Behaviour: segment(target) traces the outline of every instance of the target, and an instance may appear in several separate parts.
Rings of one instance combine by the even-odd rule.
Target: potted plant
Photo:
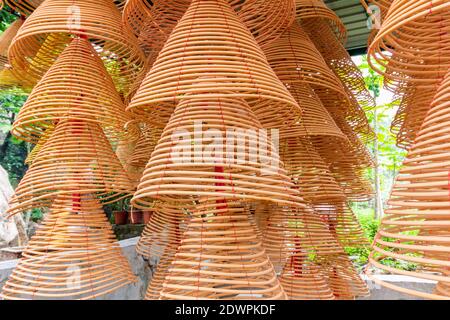
[[[143,224],[147,225],[150,220],[152,215],[153,215],[153,209],[147,209],[149,210],[144,210],[142,211],[143,215]]]
[[[128,213],[126,209],[126,200],[123,199],[113,204],[113,211],[112,211],[114,219],[114,223],[117,225],[126,225],[128,222]]]

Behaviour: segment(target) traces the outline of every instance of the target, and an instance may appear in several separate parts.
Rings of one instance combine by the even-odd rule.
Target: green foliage
[[[358,207],[353,206],[353,207],[366,237],[372,244],[380,226],[380,220],[374,218],[374,212],[373,208],[368,208],[358,209]],[[368,263],[368,259],[371,249],[369,248],[345,248],[345,250],[352,258],[352,259],[359,270],[363,270]],[[416,264],[396,259],[384,258],[379,263],[399,269],[412,271],[418,268]],[[388,242],[395,241],[394,239],[383,237],[383,240]],[[410,235],[417,234],[417,229],[407,233]],[[395,249],[384,249],[393,252],[398,251]]]
[[[0,164],[9,174],[11,184],[15,187],[22,178],[26,171],[27,167],[24,162],[28,154],[28,150],[29,146],[24,142],[19,140],[12,136],[9,132],[18,112],[26,100],[27,96],[19,89],[12,89],[10,90],[0,91],[0,137],[3,137],[0,140]]]
[[[376,121],[377,125],[378,153],[377,151],[378,158],[380,181],[381,197],[384,204],[389,196],[391,188],[400,167],[406,155],[406,151],[396,146],[396,137],[391,131],[391,124],[394,118],[400,103],[399,99],[385,103],[377,105],[375,109],[365,113],[370,124],[373,128]],[[367,57],[363,55],[362,63],[357,66],[363,71],[365,84],[377,101],[387,99],[379,99],[384,97],[389,93],[383,90],[384,81],[383,77],[371,69],[367,61]],[[375,148],[373,141],[367,144],[368,149],[373,153]],[[369,170],[370,178],[374,176],[373,170]],[[382,65],[377,67],[382,70]]]
[[[5,6],[1,11],[0,9],[0,31],[3,32],[12,22],[18,18],[17,16],[13,14],[8,11],[9,6]]]
[[[39,208],[33,208],[31,212],[31,220],[35,222],[40,222],[43,218],[44,215],[41,209]]]

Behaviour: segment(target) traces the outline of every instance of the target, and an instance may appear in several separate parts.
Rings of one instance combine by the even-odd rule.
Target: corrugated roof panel
[[[358,50],[363,50],[367,48],[367,43],[370,32],[370,30],[367,26],[367,13],[359,0],[324,0],[328,7],[334,11],[340,17],[347,28],[348,34],[348,40],[346,46],[347,50],[351,51]]]

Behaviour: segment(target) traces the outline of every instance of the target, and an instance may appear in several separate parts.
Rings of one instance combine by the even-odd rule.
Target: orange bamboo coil
[[[74,120],[64,120],[59,122],[50,138],[46,142],[17,188],[11,202],[11,206],[7,212],[10,216],[29,209],[49,206],[52,200],[58,195],[75,193],[84,194],[96,194],[104,203],[110,203],[133,194],[133,187],[122,166],[113,151],[109,142],[99,126],[92,122],[85,122]]]
[[[280,142],[280,156],[292,180],[298,187],[303,199],[308,202],[313,203],[320,203],[324,201],[342,201],[346,198],[341,188],[332,175],[328,166],[321,157],[308,138],[302,137],[297,138],[283,139]]]
[[[329,233],[326,227],[317,216],[309,208],[301,211],[272,206],[272,210],[266,223],[265,231],[263,237],[263,245],[273,264],[276,270],[280,272],[279,279],[289,299],[293,300],[316,299],[324,300],[335,299],[325,279],[318,269],[311,257],[319,253],[329,255],[339,254],[343,252],[335,240]]]
[[[367,169],[373,166],[373,160],[365,146],[361,142],[345,121],[336,119],[338,125],[346,135],[348,139],[347,141],[332,139],[325,139],[321,137],[309,137],[315,148],[328,166],[334,178],[339,184],[342,189],[349,200],[358,201],[368,201],[373,195],[373,190],[367,176],[366,168]]]
[[[278,207],[273,207],[266,228],[263,245],[273,264],[277,271],[281,271],[291,256],[303,256],[304,260],[309,260],[310,254],[316,254],[322,256],[340,254],[344,253],[342,249],[329,231],[327,226],[313,210],[306,206],[302,209]]]
[[[27,18],[10,47],[9,52],[9,59],[11,64],[16,70],[18,75],[24,78],[31,83],[36,83],[54,63],[66,44],[62,42],[56,47],[48,45],[48,38],[52,36],[66,37],[70,38],[71,35],[77,35],[89,39],[103,59],[109,71],[115,80],[118,91],[127,92],[129,87],[141,70],[145,62],[145,58],[137,43],[136,39],[128,28],[122,25],[120,12],[111,0],[46,0]]]
[[[368,61],[374,70],[384,75],[386,83],[391,83],[390,87],[400,87],[406,82],[421,85],[435,86],[440,82],[450,66],[450,47],[449,42],[450,20],[450,2],[443,0],[430,1],[426,0],[418,0],[413,2],[405,0],[394,0],[378,33],[369,47],[368,56]]]
[[[271,69],[263,53],[259,48],[255,40],[243,23],[225,0],[194,0],[186,13],[175,28],[144,81],[128,107],[130,111],[143,115],[157,126],[165,123],[172,113],[174,107],[184,96],[194,94],[199,97],[206,97],[213,99],[230,97],[245,98],[265,127],[275,127],[284,125],[287,115],[295,114],[300,116],[301,110],[291,95]],[[209,59],[204,59],[206,52]]]
[[[293,210],[288,208],[274,207],[264,236],[264,247],[276,269],[281,271],[280,279],[288,296],[292,292],[291,298],[296,299],[293,290],[297,288],[303,288],[306,299],[331,299],[328,289],[336,289],[332,282],[328,270],[332,265],[343,271],[334,274],[332,280],[344,287],[362,289],[353,291],[354,297],[367,295],[367,289],[334,237],[327,226],[319,216],[310,209],[306,210]],[[310,283],[319,279],[323,292],[317,291]],[[311,267],[315,271],[320,270],[321,274],[311,271]],[[338,299],[340,294],[333,293]],[[292,273],[294,269],[298,273]],[[327,285],[324,287],[324,279]]]
[[[286,264],[279,278],[280,282],[282,285],[289,300],[334,300],[335,297],[330,287],[319,266],[311,262],[305,263],[302,257],[293,256]]]
[[[129,25],[134,32],[142,49],[147,55],[160,51],[167,40],[173,29],[189,7],[191,0],[153,0],[151,6],[147,1],[137,0],[129,0],[124,9],[123,20],[125,24]]]
[[[322,23],[326,23],[334,32],[337,38],[341,43],[345,44],[347,40],[347,30],[344,23],[341,20],[336,14],[336,13],[327,7],[325,3],[321,0],[295,0],[296,6],[296,18],[302,23],[306,24],[309,22],[314,21],[318,23],[318,19]]]
[[[354,151],[348,149],[348,145],[340,145],[334,141],[327,142],[322,140],[319,145],[315,146],[321,156],[329,166],[331,173],[341,187],[348,199],[354,201],[369,201],[373,196],[373,190],[370,182],[367,176],[366,170],[368,167],[360,162]]]
[[[49,127],[43,134],[42,136],[31,152],[28,155],[25,161],[25,163],[31,165],[42,148],[45,143],[49,140],[54,131],[54,127]]]
[[[13,39],[16,35],[19,29],[22,25],[24,21],[23,19],[18,19],[10,25],[0,36],[0,70],[2,70],[9,65],[8,62],[8,56],[7,58],[8,52],[9,46],[10,46]]]
[[[340,106],[342,102],[346,102],[346,96],[345,91],[338,79],[326,64],[310,39],[296,21],[280,38],[272,43],[264,51],[271,66],[282,81],[288,81],[291,83],[307,83],[317,92],[323,90],[332,92],[336,101]]]
[[[212,199],[196,206],[186,231],[165,279],[160,295],[160,299],[187,299],[191,300],[208,299],[246,300],[275,299],[286,299],[286,296],[278,280],[272,265],[262,246],[256,231],[256,227],[251,221],[248,212],[238,203],[227,202],[221,199]]]
[[[135,278],[126,259],[122,254],[111,227],[99,203],[88,195],[63,195],[56,198],[49,212],[26,248],[17,266],[2,289],[1,297],[5,299],[30,299],[34,300],[51,299],[93,299],[135,282]]]
[[[330,68],[340,80],[346,91],[350,104],[348,108],[349,110],[347,117],[357,131],[366,142],[374,139],[374,135],[365,117],[364,111],[370,110],[375,107],[375,100],[366,88],[365,82],[362,73],[353,61],[341,42],[337,39],[335,33],[328,23],[321,18],[320,11],[316,16],[313,10],[306,10],[305,16],[299,20],[302,26],[319,51]],[[325,105],[328,100],[333,101],[333,96],[323,97]],[[318,1],[314,1],[317,8],[322,8],[323,6],[318,4]],[[298,8],[301,12],[304,9]]]
[[[254,214],[254,220],[262,237],[264,236],[270,216],[271,212],[271,208],[270,203],[264,202],[257,202],[255,207]]]
[[[331,201],[333,200],[320,203],[315,203],[313,206],[314,211],[321,215],[322,219],[328,226],[330,231],[336,238],[342,247],[368,247],[369,243],[359,222],[355,214],[349,206],[346,201]]]
[[[244,2],[240,0],[228,0],[242,20],[253,34],[258,43],[261,47],[265,47],[283,34],[288,29],[295,19],[295,0],[275,0],[271,1],[259,0],[245,0]]]
[[[362,109],[356,104],[350,102],[346,91],[341,82],[331,70],[323,59],[320,53],[315,47],[308,35],[304,32],[296,21],[282,36],[265,49],[265,53],[271,66],[274,70],[282,82],[286,84],[291,93],[295,95],[291,89],[296,90],[296,87],[306,84],[311,86],[329,112],[334,113],[343,114],[353,125],[353,127],[359,131],[369,133],[370,129],[365,115]]]
[[[181,238],[185,230],[189,219],[191,215],[190,211],[193,204],[187,204],[183,206],[177,204],[164,203],[157,203],[153,209],[150,209],[154,212],[149,222],[146,226],[142,234],[136,247],[136,250],[138,254],[148,259],[153,258],[160,258],[164,253],[169,252],[174,254],[181,240]]]
[[[291,125],[280,128],[279,134],[281,139],[293,137],[294,138],[304,136],[315,136],[332,137],[339,139],[346,140],[346,137],[339,128],[312,88],[306,83],[296,83],[283,78],[283,82],[288,84],[288,89],[296,100],[302,107],[303,112],[302,119],[298,122]]]
[[[4,0],[5,4],[7,4],[10,8],[19,13],[26,16],[30,15],[38,6],[44,2],[44,0]]]
[[[281,141],[280,151],[280,155],[293,181],[298,187],[303,199],[311,205],[317,213],[321,214],[324,220],[332,233],[338,240],[341,245],[347,247],[356,247],[367,246],[369,244],[357,219],[353,212],[346,203],[347,199],[340,186],[334,178],[328,167],[308,139],[303,138],[291,139],[287,141]]]
[[[336,294],[331,295],[332,283],[328,274],[328,269],[330,265],[342,268],[338,265],[348,261],[344,252],[330,232],[327,225],[312,211],[296,212],[286,208],[275,208],[269,220],[268,226],[264,236],[264,246],[276,269],[281,269],[280,280],[288,296],[292,299],[333,299]],[[341,274],[336,273],[333,278],[334,282],[338,282],[341,286],[361,288],[361,280],[351,264],[345,264],[346,271]],[[355,292],[355,296],[365,295],[362,292]],[[313,286],[316,281],[317,287]],[[356,276],[352,278],[347,275]],[[320,275],[316,272],[320,270]]]
[[[450,266],[450,222],[449,177],[450,165],[448,141],[450,137],[449,125],[450,121],[450,106],[448,98],[450,94],[450,73],[448,73],[441,85],[412,147],[409,151],[406,159],[394,185],[389,202],[390,207],[382,221],[381,227],[375,239],[372,253],[369,260],[373,267],[395,274],[405,275],[438,282],[441,287],[450,283],[448,270]],[[374,281],[391,289],[419,297],[431,299],[450,299],[444,292],[437,290],[433,294],[407,288],[372,277]],[[406,262],[416,265],[416,269],[412,271],[402,270],[382,264],[381,261],[386,258]],[[388,242],[384,238],[390,238],[393,242]]]
[[[370,295],[369,291],[366,284],[355,269],[350,260],[344,255],[332,257],[321,265],[324,275],[328,278],[328,283],[334,295],[337,300],[353,300],[359,297],[366,297]]]
[[[24,92],[28,92],[32,89],[17,78],[12,71],[10,67],[7,68],[2,69],[4,70],[0,70],[0,89],[2,90],[6,90],[10,89],[19,88]]]
[[[128,1],[129,0],[114,0],[114,3],[119,10],[122,11],[123,11],[124,7]]]
[[[136,93],[137,91],[140,87],[146,75],[150,70],[156,60],[159,51],[157,52],[153,52],[148,55],[147,59],[143,68],[143,71],[139,74],[131,85],[128,93],[125,97],[124,101],[125,101],[126,105],[130,105],[129,104]],[[148,121],[146,116],[142,119],[144,122]]]
[[[191,212],[187,206],[183,207],[166,203],[161,203],[156,205],[155,211],[150,221],[144,230],[136,249],[139,254],[148,259],[153,258],[159,259],[156,270],[148,286],[145,297],[146,300],[157,300],[163,287],[164,281],[177,250],[181,242],[182,237],[187,228],[187,224],[191,216]]]
[[[149,161],[152,153],[154,150],[162,134],[162,129],[158,128],[154,128],[149,125],[145,125],[143,132],[141,136],[137,142],[133,152],[130,155],[130,157],[127,163],[132,166],[139,167],[145,167]]]
[[[188,196],[200,197],[211,196],[219,196],[227,198],[277,202],[295,205],[299,198],[298,191],[292,189],[293,185],[288,178],[271,140],[266,139],[265,132],[245,101],[238,98],[206,98],[202,97],[183,100],[176,109],[165,129],[149,161],[140,184],[132,202],[137,208],[146,208],[156,199],[168,201],[183,201]]]
[[[429,110],[430,105],[436,93],[436,89],[425,87],[411,86],[411,89],[405,93],[400,95],[402,99],[394,120],[392,121],[391,130],[397,137],[397,144],[400,148],[407,149],[412,145]]]
[[[360,0],[367,12],[372,18],[372,30],[368,38],[368,45],[369,47],[379,30],[383,21],[385,20],[386,16],[391,5],[394,0]]]
[[[159,300],[161,290],[162,290],[165,279],[169,271],[169,269],[175,257],[175,252],[165,252],[161,257],[159,262],[154,273],[153,274],[146,291],[144,300]]]
[[[36,142],[47,128],[53,126],[55,122],[65,119],[75,119],[85,121],[93,121],[101,124],[107,135],[111,137],[123,136],[125,131],[125,124],[132,119],[125,114],[125,108],[115,88],[111,78],[105,69],[101,60],[90,43],[86,39],[74,38],[71,43],[65,50],[33,90],[28,100],[21,109],[12,129],[12,134],[25,141]]]

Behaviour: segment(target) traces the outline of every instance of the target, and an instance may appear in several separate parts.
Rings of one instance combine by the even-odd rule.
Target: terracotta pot
[[[149,222],[152,215],[153,215],[153,211],[147,210],[145,210],[141,213],[143,213],[143,222],[145,225]]]
[[[133,211],[128,213],[129,216],[128,217],[129,223],[134,224],[142,224],[143,222],[143,215],[142,211],[134,210]]]
[[[116,225],[123,225],[127,224],[128,220],[128,213],[125,211],[115,211],[113,212],[114,216],[114,220]]]

